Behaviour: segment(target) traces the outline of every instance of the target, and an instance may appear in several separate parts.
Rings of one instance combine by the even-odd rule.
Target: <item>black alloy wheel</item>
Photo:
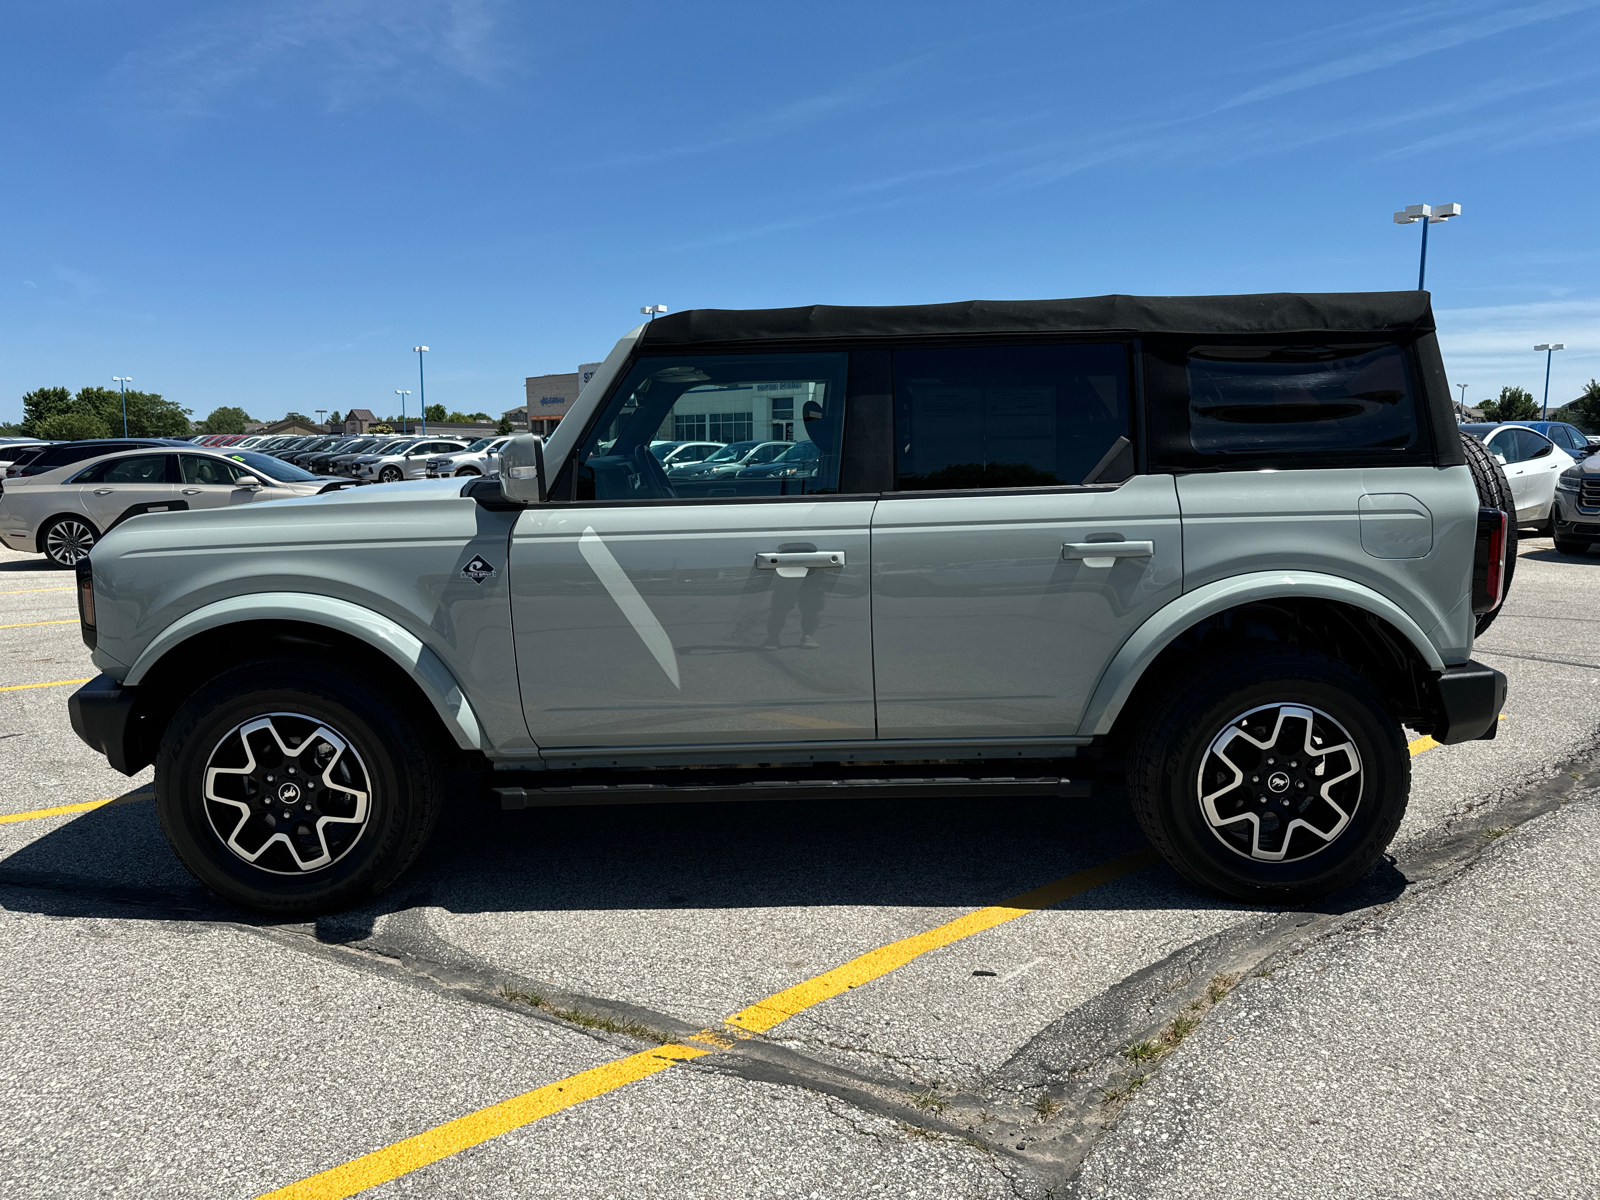
[[[63,516],[55,519],[49,523],[40,536],[39,544],[47,560],[54,566],[61,568],[74,568],[79,561],[88,556],[99,535],[93,524],[85,518],[74,516]]]
[[[1162,698],[1133,735],[1127,756],[1130,799],[1142,829],[1173,866],[1194,882],[1232,898],[1260,904],[1290,905],[1316,899],[1355,882],[1377,862],[1404,817],[1410,786],[1410,759],[1400,726],[1369,681],[1340,661],[1309,650],[1264,648],[1202,663],[1162,687]]]
[[[436,821],[447,749],[427,716],[354,674],[307,659],[281,658],[249,662],[224,672],[200,688],[175,714],[162,741],[156,765],[157,809],[162,828],[177,855],[200,882],[230,901],[265,914],[283,915],[325,912],[365,901],[393,882],[418,855]]]

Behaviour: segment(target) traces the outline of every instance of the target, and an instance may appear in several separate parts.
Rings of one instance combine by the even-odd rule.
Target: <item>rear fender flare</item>
[[[1107,735],[1144,672],[1168,645],[1198,622],[1234,607],[1270,599],[1324,599],[1351,605],[1382,618],[1402,634],[1433,672],[1442,672],[1447,664],[1418,623],[1397,604],[1369,587],[1335,576],[1312,572],[1258,572],[1217,581],[1183,595],[1154,614],[1128,638],[1103,673],[1080,722],[1079,734]]]
[[[255,593],[218,601],[187,614],[163,629],[138,657],[123,682],[134,687],[166,653],[197,634],[231,624],[259,620],[288,620],[329,627],[357,638],[387,655],[418,684],[461,749],[487,750],[480,723],[453,675],[436,653],[398,623],[356,603],[309,593]]]

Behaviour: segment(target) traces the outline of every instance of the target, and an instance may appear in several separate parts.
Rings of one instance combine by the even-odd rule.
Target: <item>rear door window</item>
[[[1127,348],[1120,344],[1069,345],[898,350],[893,354],[897,489],[904,491],[1045,487],[1083,484],[1094,474],[1098,482],[1117,482],[1132,473]]]

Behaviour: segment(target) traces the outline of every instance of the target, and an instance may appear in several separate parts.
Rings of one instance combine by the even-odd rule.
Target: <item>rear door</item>
[[[671,355],[637,360],[556,488],[557,499],[520,515],[509,550],[518,673],[529,731],[545,752],[638,749],[702,750],[770,743],[869,741],[874,734],[869,571],[871,499],[838,495],[846,354]],[[815,479],[738,481],[671,481],[649,446],[686,418],[750,428],[769,421],[773,392],[816,402],[805,434],[818,442],[826,469]]]
[[[182,482],[178,497],[191,509],[219,508],[239,503],[247,503],[256,498],[258,492],[238,485],[237,480],[244,475],[260,478],[243,466],[217,457],[188,454],[178,454]],[[270,486],[270,481],[262,479],[263,487]]]
[[[1173,477],[1133,475],[1129,346],[1118,343],[904,350],[894,352],[896,491],[881,501],[873,518],[873,654],[880,739],[1046,738],[1074,734],[1094,686],[1114,653],[1141,622],[1182,590],[1182,544]]]
[[[178,507],[179,495],[176,455],[156,453],[131,455],[99,464],[88,478],[80,477],[79,498],[84,509],[99,530],[106,532],[128,517],[151,511],[168,511]]]

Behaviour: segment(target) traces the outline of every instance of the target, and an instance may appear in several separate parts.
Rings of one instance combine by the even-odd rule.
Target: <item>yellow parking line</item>
[[[341,1200],[563,1109],[655,1074],[676,1062],[712,1053],[712,1049],[671,1044],[586,1071],[464,1116],[281,1189],[263,1195],[259,1200]],[[1064,878],[863,955],[812,980],[787,988],[725,1019],[725,1024],[747,1031],[761,1032],[824,1000],[883,975],[929,951],[1038,910],[1153,864],[1159,856],[1148,847]],[[709,1031],[697,1037],[714,1047],[723,1041]]]
[[[19,594],[40,592],[77,590],[71,586],[63,586],[61,587],[52,587],[19,589],[0,591],[0,594]]]
[[[78,619],[71,619],[69,620],[59,620],[28,622],[12,624],[0,625],[0,629],[65,624],[78,624]]]
[[[112,803],[111,797],[95,801],[78,803],[19,813],[0,815],[0,824],[11,823],[84,812]]]
[[[0,686],[0,691],[23,690],[80,684],[91,682],[89,678],[76,679],[21,685],[10,685]]]
[[[709,1054],[710,1050],[670,1044],[591,1069],[474,1112],[263,1196],[260,1200],[337,1200],[386,1182],[552,1114],[667,1069],[676,1062]]]

